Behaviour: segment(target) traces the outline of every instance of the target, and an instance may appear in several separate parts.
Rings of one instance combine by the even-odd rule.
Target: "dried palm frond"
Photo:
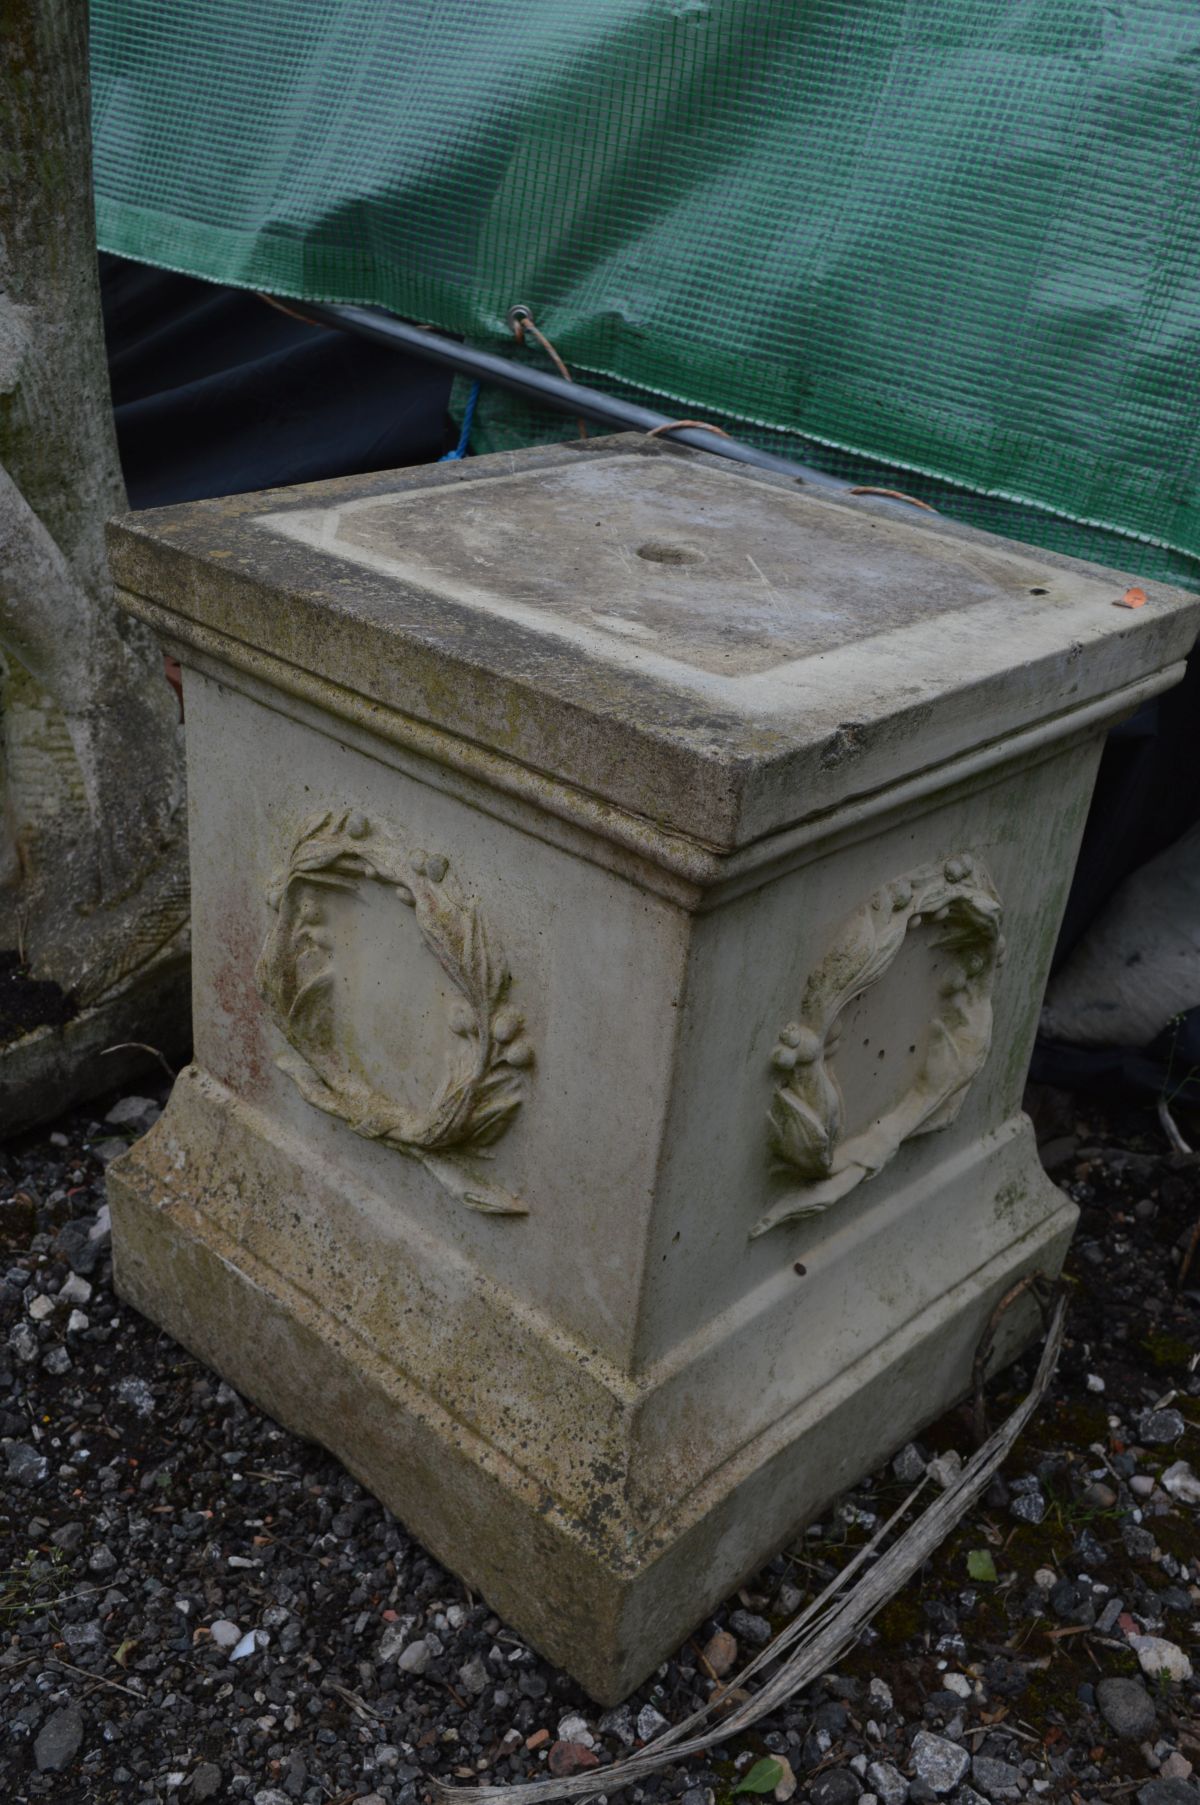
[[[572,1776],[501,1785],[455,1787],[435,1782],[460,1805],[538,1805],[545,1800],[609,1793],[636,1782],[672,1762],[702,1753],[746,1730],[828,1670],[855,1643],[868,1623],[899,1591],[959,1523],[983,1493],[1042,1400],[1054,1373],[1062,1343],[1065,1302],[1058,1300],[1033,1384],[1026,1398],[965,1465],[957,1479],[871,1565],[867,1565],[928,1483],[924,1479],[873,1537],[815,1599],[728,1683],[691,1715],[656,1738],[652,1744],[608,1766]],[[751,1698],[729,1710],[729,1704],[758,1674],[780,1662]]]

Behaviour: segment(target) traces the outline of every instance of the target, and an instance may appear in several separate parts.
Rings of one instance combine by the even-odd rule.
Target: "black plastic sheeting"
[[[446,412],[451,378],[432,366],[333,330],[314,329],[249,295],[109,256],[101,256],[102,297],[119,446],[130,503],[139,508],[416,464],[437,458],[449,444]]]
[[[131,505],[138,508],[417,464],[438,458],[453,440],[446,416],[450,378],[432,366],[340,332],[306,326],[243,291],[226,289],[106,255],[101,258],[102,295],[119,444]],[[1109,735],[1055,957],[1061,963],[1124,877],[1168,845],[1200,816],[1200,657],[1193,653],[1184,684],[1149,702]],[[1072,1089],[1149,1093],[1200,1103],[1200,1009],[1167,1028],[1148,1049],[1084,1049],[1039,1041],[1031,1074],[1037,1081]]]
[[[1177,1016],[1146,1048],[1084,1048],[1040,1039],[1036,1044],[1029,1075],[1032,1081],[1069,1091],[1086,1091],[1115,1103],[1130,1101],[1134,1095],[1165,1099],[1169,1105],[1200,1105],[1200,1007]]]
[[[1058,969],[1124,878],[1177,839],[1200,815],[1200,652],[1192,651],[1183,683],[1146,703],[1108,735],[1052,968]],[[1180,1014],[1145,1049],[1079,1047],[1038,1038],[1030,1070],[1031,1080],[1067,1090],[1088,1091],[1114,1102],[1139,1094],[1185,1104],[1200,1104],[1200,1007]]]
[[[1063,961],[1124,878],[1167,847],[1200,818],[1200,653],[1193,651],[1183,682],[1141,706],[1135,714],[1109,731],[1074,879],[1055,954],[1055,969]]]

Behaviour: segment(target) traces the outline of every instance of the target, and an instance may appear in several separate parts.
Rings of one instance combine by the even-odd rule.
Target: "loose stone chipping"
[[[127,607],[160,630],[186,670],[196,924],[197,1056],[147,1137],[109,1167],[118,1281],[125,1295],[285,1422],[323,1440],[492,1604],[604,1700],[618,1700],[773,1546],[968,1387],[974,1347],[997,1300],[1027,1271],[1057,1272],[1076,1212],[1040,1171],[1019,1099],[1035,1016],[1105,725],[1176,676],[1198,605],[1158,588],[1135,616],[1111,609],[1117,576],[948,526],[816,497],[667,448],[622,440],[379,477],[145,514],[114,529],[111,554]],[[1005,1318],[994,1358],[1010,1358],[1038,1321],[1029,1296]],[[436,1632],[412,1636],[395,1662],[437,1661]],[[684,545],[687,558],[642,557],[645,546]]]
[[[969,1755],[962,1746],[923,1730],[917,1733],[912,1745],[911,1756],[916,1776],[939,1798],[951,1793],[965,1776],[971,1764]]]
[[[103,1181],[91,1152],[101,1127],[68,1120],[50,1139],[9,1149],[0,1169],[0,1225],[33,1241],[13,1241],[0,1293],[0,1436],[40,1429],[52,1472],[35,1494],[16,1495],[16,1523],[30,1535],[29,1611],[10,1618],[8,1660],[0,1664],[0,1791],[52,1799],[174,1789],[173,1772],[240,1799],[272,1787],[303,1805],[374,1787],[390,1805],[421,1805],[435,1775],[459,1786],[463,1765],[498,1783],[537,1778],[564,1715],[586,1720],[603,1766],[630,1748],[644,1702],[675,1724],[717,1689],[687,1638],[622,1711],[602,1712],[433,1562],[327,1455],[283,1432],[113,1296],[106,1234],[93,1238]],[[877,1758],[908,1774],[910,1741],[920,1727],[1022,1770],[1031,1797],[1134,1797],[1150,1773],[1190,1784],[1198,1683],[1141,1683],[1152,1721],[1134,1740],[1109,1732],[1091,1684],[1136,1660],[1107,1611],[1192,1649],[1200,1599],[1195,1508],[1159,1487],[1152,1506],[1140,1502],[1130,1479],[1164,1473],[1175,1454],[1137,1445],[1137,1417],[1170,1388],[1186,1417],[1195,1417],[1200,1376],[1191,1372],[1198,1302],[1173,1283],[1195,1216],[1192,1176],[1155,1145],[1153,1110],[1124,1126],[1134,1145],[1155,1151],[1131,1188],[1117,1130],[1071,1099],[1084,1155],[1060,1174],[1084,1212],[1072,1260],[1070,1334],[1051,1398],[1022,1436],[993,1491],[833,1673],[709,1756],[669,1763],[642,1783],[647,1805],[692,1792],[720,1799],[764,1749],[785,1755],[806,1793],[817,1765],[871,1790],[864,1768]],[[795,1614],[865,1538],[862,1519],[883,1514],[896,1489],[886,1462],[833,1510],[717,1609],[698,1643],[747,1608],[776,1621]],[[1065,1550],[1057,1520],[1020,1534],[997,1560],[1000,1586],[968,1584],[966,1558],[1004,1518],[1006,1489],[1034,1471],[1105,1547],[1106,1563],[1077,1592],[1075,1634],[1057,1642],[1052,1672],[1040,1665],[1060,1620],[1047,1604]],[[57,1295],[83,1245],[97,1246],[91,1327],[67,1375],[4,1358],[3,1337],[34,1295]],[[32,1746],[44,1720],[72,1697],[83,1708],[84,1738],[69,1769],[37,1774]],[[444,1645],[423,1676],[403,1678],[374,1651],[393,1614],[409,1639],[431,1627]],[[270,1632],[270,1646],[236,1666],[198,1630],[218,1617]],[[159,1409],[145,1418],[116,1400],[114,1378],[135,1374],[147,1381]],[[1025,1360],[988,1387],[996,1420],[1023,1394],[1030,1374]],[[920,1435],[920,1454],[967,1441],[958,1410]],[[462,1690],[457,1673],[475,1657],[489,1666],[493,1689],[475,1700]],[[1135,1557],[1125,1550],[1120,1524],[1142,1508],[1151,1546]],[[978,1696],[964,1701],[942,1685],[951,1670],[975,1677]],[[102,1542],[116,1562],[96,1593],[90,1551]],[[1111,1514],[1085,1502],[1103,1475],[1119,1496]],[[36,1327],[43,1357],[63,1334],[60,1312]],[[1088,1444],[1108,1435],[1127,1448],[1103,1461]],[[951,1663],[937,1645],[954,1631],[963,1646]],[[1101,1403],[1084,1386],[1089,1370],[1106,1378]],[[1151,1191],[1157,1200],[1153,1220],[1134,1208]],[[985,1797],[964,1781],[954,1805]],[[133,1639],[123,1674],[111,1657]],[[375,1714],[365,1719],[330,1680]],[[988,1653],[1000,1644],[1020,1644],[1011,1658]],[[31,1224],[19,1200],[39,1198]],[[116,1676],[130,1691],[95,1684]],[[146,1590],[147,1572],[169,1584]]]

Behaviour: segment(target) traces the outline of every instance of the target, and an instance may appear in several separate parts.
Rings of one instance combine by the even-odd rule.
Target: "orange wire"
[[[299,322],[315,328],[319,323],[293,309],[277,298],[261,291],[255,291],[256,297],[278,311]]]
[[[925,511],[938,512],[931,504],[900,491],[888,488],[864,485],[852,487],[849,492],[854,495],[875,495],[905,502]]]
[[[647,432],[645,437],[653,437],[683,428],[688,428],[708,431],[720,436],[728,438],[729,434],[719,426],[703,420],[683,419],[663,423]]]
[[[549,339],[537,326],[528,309],[510,316],[513,333],[519,345],[524,346],[526,332],[531,332],[565,381],[570,383],[575,381],[569,369]],[[586,422],[582,416],[577,416],[581,439],[589,436]]]

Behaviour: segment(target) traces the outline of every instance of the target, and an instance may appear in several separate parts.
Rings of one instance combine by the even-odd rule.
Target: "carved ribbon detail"
[[[987,1059],[992,1034],[992,993],[995,969],[1003,951],[999,900],[985,870],[962,854],[909,873],[882,888],[847,920],[829,951],[808,979],[799,1018],[783,1026],[772,1060],[781,1077],[771,1104],[769,1138],[777,1169],[797,1182],[756,1223],[751,1236],[823,1211],[885,1166],[905,1141],[948,1125],[958,1115],[968,1086]],[[844,1136],[845,1101],[832,1062],[846,1008],[883,975],[900,953],[909,932],[928,922],[935,945],[950,963],[928,1026],[925,1054],[916,1078],[888,1109],[859,1134]]]
[[[467,1206],[489,1213],[524,1214],[527,1206],[500,1187],[478,1180],[459,1163],[464,1156],[481,1155],[503,1134],[523,1102],[523,1072],[534,1060],[521,1015],[506,1001],[512,977],[475,904],[458,886],[443,856],[408,848],[357,811],[314,815],[304,823],[285,866],[271,881],[267,898],[276,915],[256,967],[255,982],[272,1019],[292,1050],[277,1060],[310,1104],[346,1122],[354,1132],[417,1159]],[[390,888],[400,905],[413,909],[421,938],[459,994],[448,1015],[457,1048],[431,1102],[416,1110],[370,1086],[354,1069],[337,1035],[333,1005],[335,950],[323,902],[330,891],[355,892],[368,881]]]

